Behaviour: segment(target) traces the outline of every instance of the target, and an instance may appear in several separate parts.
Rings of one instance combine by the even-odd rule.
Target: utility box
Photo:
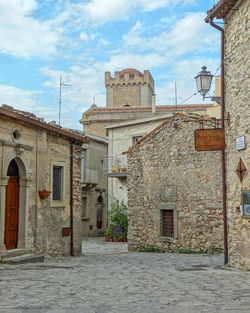
[[[243,192],[242,193],[242,206],[243,210],[242,211],[242,215],[245,217],[250,218],[250,192],[245,191]]]

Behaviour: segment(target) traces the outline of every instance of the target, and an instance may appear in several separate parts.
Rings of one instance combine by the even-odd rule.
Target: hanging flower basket
[[[39,196],[41,200],[43,200],[47,198],[51,193],[51,191],[45,190],[41,190],[43,191],[38,191]]]

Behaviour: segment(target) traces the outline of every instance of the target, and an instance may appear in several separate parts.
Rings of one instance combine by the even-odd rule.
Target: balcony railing
[[[112,157],[109,156],[105,157],[104,162],[104,173],[110,177],[120,177],[118,178],[126,177],[127,175],[127,157],[123,155],[120,156]]]
[[[90,184],[94,185],[98,184],[98,172],[97,170],[85,168],[84,170],[84,174],[83,181],[81,181],[85,184]]]

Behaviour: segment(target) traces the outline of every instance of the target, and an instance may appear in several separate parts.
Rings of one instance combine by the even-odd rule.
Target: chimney
[[[152,113],[156,113],[156,94],[152,94]]]

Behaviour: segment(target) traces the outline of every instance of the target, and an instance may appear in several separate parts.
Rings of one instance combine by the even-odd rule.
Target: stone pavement
[[[46,259],[44,263],[14,265],[0,264],[0,313],[96,313],[183,313],[196,312],[213,313],[217,312],[242,313],[250,312],[250,272],[244,272],[222,268],[223,256],[192,255],[163,253],[128,253],[126,243],[105,243],[103,238],[83,238],[83,256],[70,258]]]

